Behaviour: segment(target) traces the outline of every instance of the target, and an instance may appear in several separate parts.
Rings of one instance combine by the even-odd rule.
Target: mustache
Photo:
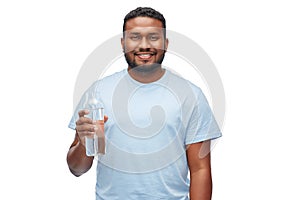
[[[142,53],[144,54],[147,53],[154,55],[157,54],[158,50],[153,48],[141,48],[137,49],[131,51],[127,51],[123,53],[132,53],[136,55]]]

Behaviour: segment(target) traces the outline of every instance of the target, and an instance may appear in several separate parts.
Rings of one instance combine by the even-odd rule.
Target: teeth
[[[151,54],[142,54],[138,55],[140,58],[150,58],[151,56]]]

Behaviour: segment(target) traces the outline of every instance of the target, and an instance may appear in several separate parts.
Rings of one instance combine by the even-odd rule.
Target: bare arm
[[[85,136],[93,136],[94,133],[95,135],[96,126],[96,122],[89,118],[85,117],[89,112],[88,110],[82,110],[78,112],[79,118],[76,122],[76,131],[75,138],[68,152],[67,157],[67,162],[70,170],[75,176],[79,176],[83,174],[88,171],[91,167],[92,166],[94,157],[86,155],[86,150],[84,145],[85,143]],[[104,122],[108,121],[108,116],[104,116]]]
[[[192,144],[188,146],[187,153],[188,163],[190,171],[190,180],[191,178],[190,187],[190,199],[193,200],[211,200],[212,192],[212,183],[211,172],[210,155],[209,151],[210,145],[210,141],[204,141],[206,142],[201,142]],[[206,152],[205,155],[200,155],[200,151],[205,152]]]
[[[86,152],[85,147],[81,143],[77,131],[76,133],[75,138],[68,152],[67,157],[67,161],[69,168],[72,173],[73,174],[78,177],[88,171],[91,167],[93,163],[93,158],[95,157],[90,157],[86,156]]]
[[[75,138],[68,152],[67,157],[67,162],[70,170],[75,176],[79,176],[83,174],[88,171],[91,167],[93,163],[93,157],[86,156],[86,150],[84,145],[85,143],[85,137],[88,136],[93,136],[94,133],[95,135],[96,126],[96,122],[89,118],[85,117],[85,115],[89,114],[89,110],[82,110],[78,112],[79,118],[76,122],[76,131]],[[104,121],[107,121],[108,117],[107,119],[106,115]]]

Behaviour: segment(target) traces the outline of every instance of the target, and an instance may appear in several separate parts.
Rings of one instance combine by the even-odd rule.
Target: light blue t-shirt
[[[187,200],[189,193],[189,182],[186,152],[186,145],[220,137],[221,133],[206,99],[203,93],[197,86],[167,70],[159,80],[152,83],[144,84],[133,80],[125,69],[95,82],[84,94],[71,120],[69,127],[75,130],[78,110],[86,107],[91,98],[95,98],[104,108],[105,115],[109,118],[105,125],[106,147],[106,154],[98,157],[96,195],[96,200],[108,200],[121,199],[131,200],[150,199]]]

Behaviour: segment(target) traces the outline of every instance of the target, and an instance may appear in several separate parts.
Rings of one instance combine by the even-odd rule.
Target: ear
[[[165,39],[164,50],[167,51],[169,42],[168,38]]]
[[[124,38],[121,38],[121,44],[123,51],[124,53],[125,51],[125,43]]]

